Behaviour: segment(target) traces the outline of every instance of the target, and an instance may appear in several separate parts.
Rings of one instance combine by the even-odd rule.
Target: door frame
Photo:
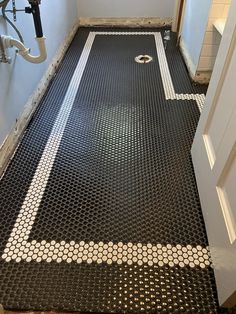
[[[183,22],[185,13],[186,0],[176,0],[175,3],[175,8],[172,26],[172,31],[177,33],[177,42],[179,42],[179,39],[181,35],[182,31]]]
[[[211,143],[208,137],[208,131],[222,90],[224,85],[227,84],[225,80],[227,75],[233,54],[236,49],[236,2],[232,1],[231,6],[219,49],[212,76],[206,97],[204,108],[198,125],[191,152],[193,161],[202,208],[213,261],[213,265],[218,266],[214,268],[217,286],[222,288],[220,268],[224,267],[230,269],[231,265],[223,264],[223,253],[221,252],[222,261],[219,257],[219,254],[215,239],[220,237],[220,234],[216,235],[215,230],[212,226],[211,215],[212,205],[209,204],[209,191],[205,191],[203,180],[209,181],[211,177],[211,172],[213,169],[215,173],[219,170],[214,162],[215,158]],[[225,287],[225,291],[218,294],[220,306],[228,307],[233,307],[236,303],[236,292],[231,291]],[[225,219],[224,214],[218,203],[214,202],[214,208],[217,213],[222,213],[222,221],[217,221],[218,230],[221,230]],[[212,186],[210,189],[210,193],[217,193],[217,187]],[[203,169],[204,164],[209,164],[209,170]],[[230,241],[225,239],[221,239],[230,246]],[[230,154],[236,154],[235,150],[229,153],[228,158],[231,158]]]

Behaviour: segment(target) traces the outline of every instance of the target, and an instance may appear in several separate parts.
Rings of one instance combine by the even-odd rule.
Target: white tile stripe
[[[157,33],[153,36],[155,36],[155,39],[157,50],[159,64],[162,80],[163,85],[166,99],[168,100],[171,99],[176,99],[176,94],[173,85],[170,73],[169,68],[167,61],[164,47],[161,35],[160,33]]]
[[[92,242],[86,243],[82,241],[78,244],[73,241],[69,243],[63,241],[57,244],[54,240],[49,243],[45,241],[38,243],[36,241],[28,242],[29,235],[33,225],[43,196],[48,182],[49,178],[63,135],[80,83],[94,40],[96,35],[154,35],[157,48],[157,52],[161,70],[162,79],[167,99],[195,99],[200,107],[204,99],[202,95],[191,95],[175,94],[168,66],[160,33],[138,32],[131,32],[127,33],[119,32],[90,32],[79,61],[72,78],[65,97],[42,155],[18,216],[3,254],[2,258],[9,262],[12,260],[19,262],[22,260],[29,262],[33,260],[37,262],[45,261],[49,262],[53,261],[60,262],[65,261],[68,263],[75,261],[78,263],[85,262],[90,263],[95,262],[99,263],[104,262],[110,264],[115,262],[119,264],[124,262],[129,264],[136,263],[139,265],[146,264],[150,265],[157,264],[160,266],[167,264],[172,267],[176,265],[183,267],[188,264],[191,267],[199,266],[204,268],[210,265],[210,256],[207,248],[202,248],[201,246],[193,247],[190,244],[185,247],[180,245],[172,246],[170,243],[165,246],[160,244],[153,245],[149,243],[145,245],[140,243],[136,244],[129,243],[127,244],[120,243],[114,244],[110,242],[107,244],[102,242],[96,243]]]
[[[205,94],[176,94],[176,99],[179,100],[195,100],[197,104],[199,111],[202,112],[204,106],[205,100]]]
[[[164,44],[163,46],[162,38],[161,34],[158,32],[96,32],[96,34],[101,35],[153,35],[155,39],[156,48],[157,52],[159,65],[165,94],[166,99],[176,99],[176,96],[171,77],[165,53]]]
[[[20,234],[23,239],[27,240],[41,202],[56,156],[67,123],[78,89],[86,65],[95,36],[92,33],[88,38],[86,42],[80,59],[73,75],[66,94],[47,142],[40,160],[26,196],[20,211],[19,215],[28,212],[27,216],[18,216],[17,220],[10,237],[15,237],[19,228],[19,224],[23,225],[24,221],[24,227]],[[33,194],[34,202],[33,208],[28,209],[29,200]],[[25,222],[30,218],[30,224]]]
[[[83,241],[76,243],[72,240],[69,244],[64,241],[57,243],[54,241],[48,242],[44,241],[40,242],[32,241],[31,243],[24,241],[18,245],[9,242],[4,251],[3,258],[8,262],[14,260],[17,262],[24,260],[28,262],[34,261],[39,262],[45,261],[49,263],[53,261],[60,263],[64,261],[68,263],[75,262],[79,263],[86,262],[89,264],[93,262],[100,263],[105,262],[108,264],[116,263],[118,264],[127,263],[128,265],[137,264],[140,266],[146,264],[150,266],[155,265],[161,266],[168,265],[172,267],[177,265],[181,267],[189,266],[192,268],[198,266],[202,268],[205,268],[210,265],[209,250],[200,246],[194,247],[190,245],[184,246],[179,245],[173,246],[169,244],[165,246],[161,245],[162,244],[153,245],[149,243],[145,245],[141,243],[134,244],[130,243],[125,244],[121,242],[114,244],[113,242],[105,243],[101,242],[97,243],[92,242],[86,243]]]
[[[155,41],[157,52],[159,65],[160,69],[165,96],[167,100],[195,100],[198,106],[199,111],[202,112],[203,107],[205,100],[205,95],[203,94],[176,94],[173,84],[168,64],[162,39],[161,33],[157,32],[95,32],[95,34],[100,35],[153,35],[155,39]]]

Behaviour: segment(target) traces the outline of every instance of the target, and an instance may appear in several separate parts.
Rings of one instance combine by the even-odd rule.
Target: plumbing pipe
[[[25,8],[25,12],[33,15],[34,25],[35,27],[36,37],[43,37],[43,32],[42,28],[40,12],[39,5],[41,1],[39,0],[28,0],[31,7],[27,7]]]
[[[10,25],[15,31],[17,34],[21,42],[24,43],[23,37],[22,36],[20,32],[16,26],[14,24],[8,17],[6,13],[6,8],[8,4],[8,2],[11,0],[7,0],[7,2],[5,2],[5,3],[2,7],[2,15],[3,17]]]
[[[18,49],[19,54],[26,60],[29,62],[34,63],[40,63],[46,60],[47,56],[46,48],[45,43],[45,37],[37,37],[35,38],[38,44],[40,54],[38,56],[34,56],[30,54],[30,49],[25,47],[23,43],[18,40],[15,39],[10,36],[8,36],[2,35],[1,37],[3,44],[5,48],[10,48],[14,46]]]

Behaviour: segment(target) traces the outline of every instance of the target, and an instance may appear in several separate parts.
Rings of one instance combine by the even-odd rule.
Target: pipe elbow
[[[37,64],[45,61],[47,57],[47,54],[45,42],[46,38],[44,37],[39,37],[41,38],[36,37],[35,39],[36,39],[38,45],[39,51],[39,55],[35,56],[31,55],[28,48],[25,47],[22,43],[17,40],[12,40],[13,47],[14,46],[15,46],[19,49],[19,53],[26,61]]]
[[[5,48],[13,47],[13,46],[17,48],[19,51],[19,53],[26,61],[37,64],[45,61],[47,57],[47,54],[45,42],[46,38],[44,37],[37,37],[35,38],[37,42],[39,50],[39,55],[35,56],[31,55],[30,52],[29,48],[26,48],[22,42],[20,42],[20,41],[8,36],[2,36],[3,41]]]
[[[47,57],[46,44],[45,45],[46,38],[44,37],[38,37],[34,38],[36,39],[38,45],[39,51],[39,55],[37,56],[33,56],[30,54],[26,54],[25,59],[33,63],[41,63],[45,61]]]

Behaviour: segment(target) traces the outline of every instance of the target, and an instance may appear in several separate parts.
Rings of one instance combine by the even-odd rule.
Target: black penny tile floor
[[[75,37],[54,79],[27,129],[21,142],[0,183],[0,278],[0,303],[8,310],[72,311],[104,313],[219,313],[217,295],[205,229],[190,154],[191,145],[204,101],[206,87],[193,86],[188,76],[179,51],[175,46],[174,34],[165,52],[162,39],[163,30],[157,29],[95,29],[81,28]],[[151,63],[138,64],[133,60],[140,54],[152,56]]]

